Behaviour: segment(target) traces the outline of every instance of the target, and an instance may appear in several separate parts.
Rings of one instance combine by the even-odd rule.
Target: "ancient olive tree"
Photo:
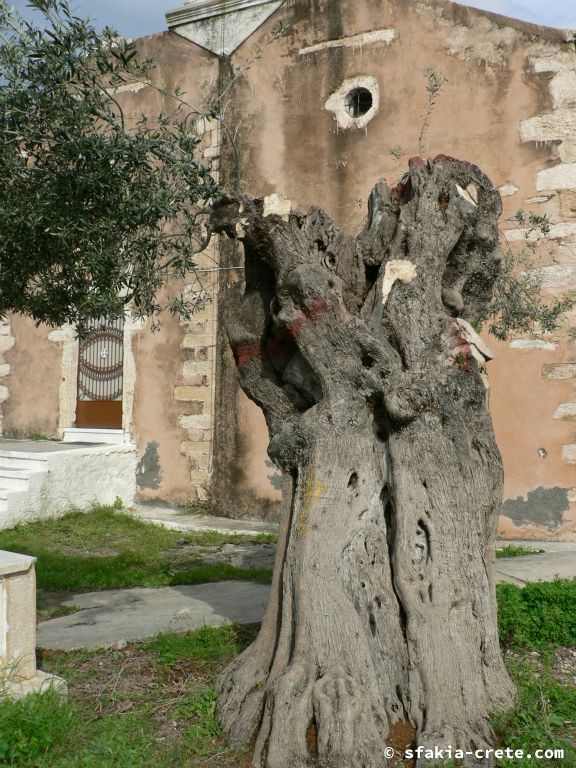
[[[233,745],[246,745],[256,736],[255,764],[273,768],[299,768],[316,765],[338,768],[383,768],[386,745],[397,744],[402,733],[419,746],[475,750],[492,744],[491,712],[512,703],[513,687],[504,668],[497,635],[493,550],[502,493],[502,463],[491,426],[484,364],[490,354],[472,327],[486,314],[499,268],[497,221],[502,203],[490,180],[474,165],[441,155],[433,161],[412,160],[405,181],[391,190],[380,181],[371,192],[366,226],[356,238],[339,231],[321,209],[281,216],[270,212],[268,199],[225,198],[214,207],[211,228],[241,241],[245,257],[245,284],[241,295],[230,295],[225,320],[243,391],[264,411],[270,435],[269,454],[284,474],[283,515],[271,599],[258,639],[220,675],[218,686],[220,722]]]

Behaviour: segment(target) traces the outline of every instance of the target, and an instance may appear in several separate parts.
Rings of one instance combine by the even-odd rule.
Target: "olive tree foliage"
[[[75,323],[81,328],[85,319],[121,313],[128,304],[140,315],[157,315],[162,308],[156,296],[170,276],[185,277],[195,266],[195,254],[205,246],[199,222],[209,201],[219,190],[208,169],[194,158],[198,140],[193,126],[198,113],[188,107],[179,93],[174,93],[172,113],[128,119],[123,112],[116,93],[123,84],[150,78],[154,64],[139,60],[132,44],[117,37],[110,27],[98,32],[89,21],[73,15],[65,0],[31,0],[29,5],[41,13],[42,24],[23,21],[5,1],[0,0],[0,186],[0,313],[17,312],[50,324]],[[193,312],[200,298],[180,295],[167,299],[170,310],[186,316]]]

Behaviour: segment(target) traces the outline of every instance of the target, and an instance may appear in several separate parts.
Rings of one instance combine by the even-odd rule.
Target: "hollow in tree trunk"
[[[497,520],[502,496],[502,465],[490,420],[485,365],[490,353],[474,329],[489,302],[499,266],[497,222],[502,202],[488,178],[472,164],[441,156],[429,162],[414,158],[402,183],[390,190],[381,180],[371,192],[366,226],[356,238],[339,231],[321,209],[281,216],[270,212],[270,199],[222,199],[214,207],[211,228],[241,241],[245,256],[245,286],[229,298],[225,320],[242,388],[264,411],[270,435],[269,455],[284,474],[283,508],[271,599],[258,639],[221,674],[218,683],[220,720],[233,747],[255,742],[254,765],[266,768],[382,768],[386,763],[386,747],[403,745],[471,751],[492,745],[491,713],[511,703],[513,688],[504,667],[498,643],[492,562]]]

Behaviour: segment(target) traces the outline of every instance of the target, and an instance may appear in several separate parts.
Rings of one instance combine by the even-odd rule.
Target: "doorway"
[[[87,322],[87,334],[79,341],[78,360],[78,380],[76,414],[76,428],[122,429],[122,421],[124,342],[124,318],[101,318]]]

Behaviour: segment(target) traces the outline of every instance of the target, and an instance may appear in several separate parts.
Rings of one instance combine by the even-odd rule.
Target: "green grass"
[[[515,557],[539,554],[543,553],[545,550],[518,546],[508,545],[497,549],[496,550],[496,558]]]
[[[70,687],[70,701],[64,704],[54,693],[34,694],[19,701],[0,703],[0,768],[148,768],[205,768],[204,758],[211,757],[210,766],[232,768],[245,758],[244,753],[233,753],[226,748],[216,719],[214,681],[217,671],[255,637],[253,628],[227,626],[219,628],[204,627],[194,632],[181,635],[162,634],[150,641],[133,645],[122,651],[101,650],[51,654],[42,660],[42,667],[48,671],[65,676]],[[224,755],[224,763],[211,761],[220,754]]]
[[[507,583],[497,585],[499,630],[501,641],[506,645],[514,645],[528,648],[549,649],[554,646],[576,647],[576,580],[557,580],[550,582],[536,582],[527,584],[523,589]]]
[[[66,677],[70,688],[70,703],[63,704],[51,693],[0,704],[0,768],[174,768],[245,768],[248,753],[228,750],[216,720],[214,684],[216,674],[255,637],[255,628],[228,626],[217,628],[205,627],[187,634],[164,634],[121,650],[78,651],[70,653],[51,653],[41,660],[42,669]],[[575,636],[559,626],[553,635],[548,618],[572,608],[576,580],[529,585],[523,590],[503,584],[498,588],[501,632],[509,636],[508,624],[524,621],[531,631],[508,639],[517,643],[508,648],[507,666],[517,686],[518,696],[514,707],[493,719],[500,746],[532,752],[537,748],[565,749],[563,761],[498,760],[499,768],[537,768],[546,764],[566,768],[576,768],[576,691],[568,674],[560,680],[553,661],[560,643],[576,648]],[[538,626],[548,627],[546,650],[537,652],[532,640]]]
[[[113,507],[95,506],[89,513],[73,512],[60,519],[31,523],[0,533],[0,549],[37,556],[37,582],[40,590],[59,591],[85,591],[143,586],[152,587],[187,584],[197,584],[232,579],[269,583],[272,573],[264,568],[242,569],[224,563],[207,565],[194,560],[189,569],[176,571],[165,551],[178,547],[177,542],[184,537],[190,545],[211,546],[237,541],[270,541],[274,537],[260,536],[239,536],[210,532],[182,534],[152,524],[137,520]]]
[[[529,754],[535,749],[564,749],[564,760],[540,760],[525,758],[521,760],[500,760],[501,766],[522,766],[522,768],[535,768],[544,764],[562,766],[562,768],[576,768],[575,738],[576,734],[576,688],[572,685],[559,683],[554,677],[551,671],[551,657],[546,657],[537,673],[528,660],[522,659],[509,661],[507,666],[518,692],[515,707],[494,717],[494,726],[502,745],[514,749],[522,749]]]
[[[576,580],[557,580],[550,582],[537,582],[528,584],[522,589],[509,584],[500,584],[497,588],[499,629],[501,640],[510,653],[507,662],[508,670],[517,687],[518,694],[514,707],[494,717],[494,726],[501,745],[531,753],[537,748],[564,749],[565,755],[563,761],[527,759],[498,761],[502,768],[535,768],[544,764],[558,765],[564,768],[576,768],[576,690],[572,680],[561,678],[554,674],[554,658],[563,648],[576,649]]]

